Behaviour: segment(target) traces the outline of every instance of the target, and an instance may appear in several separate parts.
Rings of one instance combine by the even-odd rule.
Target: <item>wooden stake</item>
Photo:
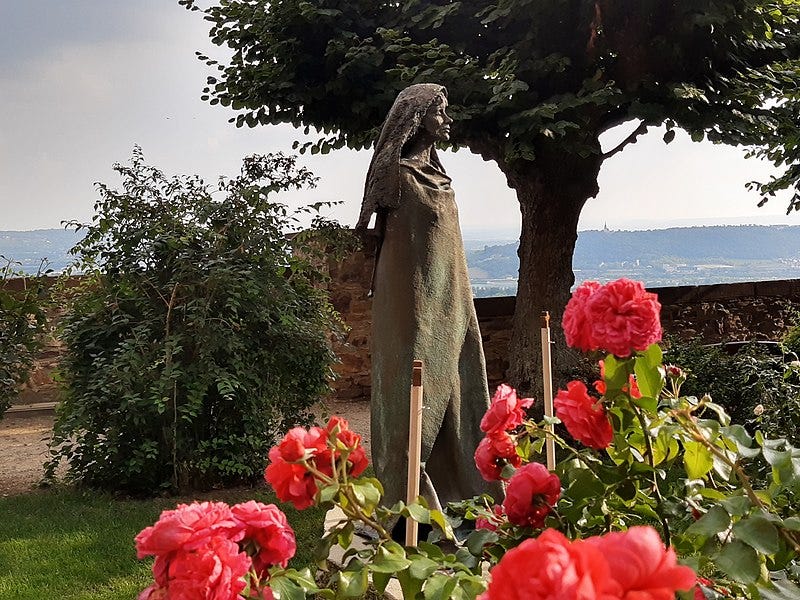
[[[546,417],[554,417],[552,382],[551,353],[550,327],[549,323],[550,317],[548,311],[542,311],[541,316],[542,363],[544,402],[544,411]],[[555,448],[554,439],[548,435],[546,442],[547,468],[552,471],[555,467]],[[547,429],[551,434],[553,431],[553,426],[548,424]]]
[[[423,360],[413,360],[412,383],[410,399],[409,434],[408,459],[408,471],[407,504],[413,503],[419,495],[420,489],[422,412],[423,408],[423,391],[422,380]],[[409,516],[406,520],[406,546],[416,546],[418,541],[418,523]]]

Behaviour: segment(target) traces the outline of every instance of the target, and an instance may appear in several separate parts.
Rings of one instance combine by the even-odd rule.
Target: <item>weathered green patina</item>
[[[377,210],[383,239],[376,266],[372,312],[372,389],[371,422],[372,452],[376,473],[385,487],[385,502],[390,505],[406,496],[408,430],[412,363],[416,359],[423,360],[424,409],[423,413],[421,493],[433,508],[487,491],[490,486],[482,480],[475,467],[473,455],[482,435],[478,424],[489,404],[484,358],[465,259],[454,192],[431,144],[414,153],[423,119],[438,99],[446,106],[444,88],[427,84],[408,88],[398,98],[385,123],[368,176],[361,226],[368,220],[372,210]],[[445,136],[449,121],[442,110]]]

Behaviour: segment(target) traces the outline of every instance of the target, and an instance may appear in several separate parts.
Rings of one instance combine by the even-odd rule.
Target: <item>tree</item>
[[[598,193],[597,175],[604,160],[625,148],[650,127],[666,123],[665,142],[670,143],[678,127],[695,139],[735,145],[784,169],[778,177],[755,185],[764,202],[780,190],[792,188],[789,210],[800,208],[800,93],[800,23],[800,4],[795,0],[460,0],[285,0],[228,0],[204,9],[212,41],[234,51],[226,65],[200,56],[220,71],[209,79],[203,98],[240,112],[233,120],[238,125],[289,123],[323,131],[322,139],[303,147],[315,153],[342,147],[368,148],[397,92],[413,82],[435,81],[448,87],[453,116],[452,142],[496,162],[517,194],[522,214],[519,284],[511,352],[511,381],[525,391],[535,381],[538,316],[545,309],[559,317],[574,279],[571,264],[579,215],[586,201]],[[598,138],[604,131],[633,119],[640,124],[617,148],[603,154]],[[192,0],[179,0],[181,4],[199,11]]]
[[[52,474],[60,459],[68,460],[70,477],[90,486],[136,493],[186,489],[250,481],[262,475],[268,449],[278,434],[310,420],[310,408],[327,392],[334,358],[327,337],[339,321],[319,283],[321,275],[313,258],[327,249],[310,233],[290,241],[285,234],[297,225],[291,212],[272,197],[282,190],[312,186],[316,180],[307,170],[296,167],[294,158],[281,155],[247,157],[240,176],[209,187],[198,177],[170,177],[145,163],[140,148],[135,148],[130,165],[114,165],[123,180],[121,190],[98,183],[99,195],[91,224],[73,224],[87,233],[72,250],[85,281],[65,318],[63,337],[66,348],[61,367],[64,395],[57,418],[48,473]]]

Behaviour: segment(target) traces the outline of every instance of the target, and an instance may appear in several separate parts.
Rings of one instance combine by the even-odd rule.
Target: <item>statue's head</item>
[[[431,145],[438,141],[447,141],[450,136],[449,124],[453,121],[446,113],[447,103],[447,89],[438,84],[424,83],[409,86],[400,92],[394,102],[382,127],[366,179],[364,200],[357,227],[366,227],[372,213],[379,207],[389,208],[397,206],[399,202],[399,170],[404,147],[419,134],[427,134]],[[445,172],[434,147],[431,147],[430,160],[440,171]]]
[[[446,94],[441,94],[430,104],[422,120],[421,129],[425,131],[434,141],[447,141],[450,137],[450,124],[453,120],[447,115],[446,111],[448,104]]]
[[[445,134],[442,125],[435,122],[439,111],[445,116],[448,124],[453,121],[444,112],[447,106],[447,92],[443,85],[426,83],[412,85],[406,88],[399,93],[387,117],[382,134],[388,131],[396,131],[404,138],[403,144],[413,137],[422,127],[432,133],[437,132],[436,140],[441,139],[437,136]],[[449,128],[448,126],[447,137],[441,140],[449,139]],[[443,120],[439,114],[439,119]]]

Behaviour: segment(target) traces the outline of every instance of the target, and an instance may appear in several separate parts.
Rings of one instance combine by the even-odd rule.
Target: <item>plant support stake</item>
[[[554,416],[553,403],[551,359],[551,349],[550,328],[549,323],[550,317],[548,311],[542,311],[541,316],[542,363],[544,406],[544,415],[551,418]],[[555,467],[555,443],[552,435],[549,434],[546,439],[546,448],[547,466],[548,470],[553,471]],[[553,424],[547,424],[547,429],[551,434],[553,433]]]
[[[408,470],[407,504],[411,504],[419,495],[422,415],[423,405],[423,391],[422,380],[423,360],[413,360],[412,381],[410,400],[409,425]],[[418,523],[409,516],[406,520],[406,546],[416,546],[418,541]]]

